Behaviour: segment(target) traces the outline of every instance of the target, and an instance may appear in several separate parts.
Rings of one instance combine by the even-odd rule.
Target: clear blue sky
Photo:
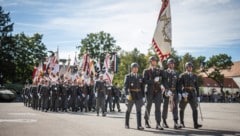
[[[161,0],[123,0],[119,1],[115,0],[106,0],[102,1],[98,0],[43,0],[39,1],[35,0],[0,0],[0,4],[5,11],[10,12],[11,19],[14,24],[14,34],[23,32],[30,36],[35,33],[44,34],[43,41],[49,50],[56,50],[58,45],[60,52],[60,58],[74,57],[76,51],[76,46],[80,44],[81,39],[86,37],[87,33],[98,32],[102,30],[112,35],[123,50],[130,51],[134,48],[138,48],[142,53],[146,53],[150,45],[160,8],[161,4]],[[188,52],[196,57],[201,55],[207,57],[221,53],[225,53],[231,56],[233,61],[240,61],[240,14],[240,0],[171,0],[172,24],[173,47],[180,56]]]

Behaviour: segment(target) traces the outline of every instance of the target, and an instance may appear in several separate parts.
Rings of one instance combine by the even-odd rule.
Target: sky
[[[109,33],[116,40],[116,44],[126,51],[132,51],[135,47],[142,53],[147,53],[150,47],[157,20],[161,6],[161,0],[85,0],[0,0],[0,4],[6,12],[10,12],[11,21],[14,22],[14,30],[13,34],[17,34],[23,32],[30,37],[35,33],[43,34],[43,42],[49,50],[56,51],[59,47],[59,54],[60,58],[73,58],[78,51],[75,47],[80,45],[81,39],[85,38],[88,33],[96,33],[102,31]],[[221,53],[225,53],[232,57],[232,61],[240,61],[240,14],[240,0],[171,0],[172,32],[172,47],[176,50],[178,55],[183,55],[189,52],[193,57],[203,56],[210,57]]]

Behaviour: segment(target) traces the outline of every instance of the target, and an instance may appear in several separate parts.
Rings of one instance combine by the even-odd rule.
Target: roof
[[[234,62],[234,64],[231,68],[230,70],[224,70],[220,73],[224,74],[225,77],[240,77],[240,61],[236,61],[238,62]]]
[[[207,77],[203,77],[202,80],[203,78],[203,85],[201,86],[208,87],[219,87],[219,84],[218,86],[217,82],[212,79]],[[239,88],[235,81],[231,78],[224,78],[224,88],[238,88],[239,90]]]
[[[224,74],[224,77],[230,77],[228,78],[233,77],[240,77],[240,61],[236,61],[238,62],[233,62],[233,64],[231,68],[231,69],[222,70],[221,73],[222,74]],[[206,77],[208,76],[204,73],[202,72],[198,74],[202,76],[204,77]],[[210,68],[207,73],[209,73],[213,71],[215,69],[211,68]]]

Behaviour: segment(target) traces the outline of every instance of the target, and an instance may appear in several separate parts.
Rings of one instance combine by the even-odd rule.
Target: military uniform
[[[47,112],[49,108],[48,104],[49,105],[50,90],[49,86],[47,85],[43,85],[40,89],[40,90],[42,97],[42,111],[43,111]]]
[[[151,109],[152,104],[154,101],[155,105],[155,119],[157,124],[156,129],[163,129],[160,124],[161,120],[161,108],[162,96],[161,85],[160,83],[162,79],[163,71],[158,68],[147,68],[149,69],[145,69],[143,74],[144,76],[144,82],[146,85],[146,98],[147,102],[145,114],[144,118],[145,118],[146,127],[149,128],[151,127],[148,122]]]
[[[66,84],[61,84],[60,87],[60,95],[61,99],[60,108],[61,110],[67,112],[68,106],[68,102],[69,90],[69,86]]]
[[[118,112],[120,112],[121,111],[119,101],[120,95],[121,97],[121,93],[119,89],[119,88],[116,87],[118,86],[113,86],[113,99],[114,97],[113,102],[113,111],[115,111],[115,105],[117,105]]]
[[[163,123],[163,127],[168,128],[167,122],[166,121],[168,113],[169,101],[171,105],[170,106],[173,115],[174,123],[174,128],[177,129],[181,127],[178,124],[178,93],[179,93],[177,88],[178,78],[179,75],[178,74],[176,71],[170,69],[166,69],[164,72],[163,77],[163,85],[165,89],[165,93],[163,95],[163,100],[164,98],[163,105],[163,110],[162,115]]]
[[[179,83],[179,87],[178,87],[181,92],[182,96],[184,96],[181,100],[179,105],[180,109],[180,121],[183,126],[184,127],[185,127],[184,120],[184,111],[186,107],[187,103],[189,103],[193,112],[192,114],[193,116],[194,127],[197,128],[201,127],[202,126],[198,124],[198,112],[197,108],[198,104],[197,101],[197,97],[199,97],[199,91],[198,80],[196,75],[190,72],[185,72],[180,75]],[[187,98],[186,96],[187,94]]]
[[[37,109],[38,105],[38,94],[37,96],[38,86],[36,85],[32,85],[30,89],[31,97],[32,98],[31,103],[32,101],[31,105],[33,109]]]
[[[105,81],[101,80],[97,80],[99,81],[96,81],[94,88],[96,95],[96,107],[97,115],[99,115],[99,111],[101,107],[102,113],[103,114],[101,115],[106,116],[105,106],[105,102],[106,88]]]
[[[109,107],[110,112],[112,112],[113,111],[112,106],[112,100],[113,102],[112,97],[113,91],[113,87],[109,85],[107,85],[106,88],[106,94],[107,96],[105,106],[106,112],[107,110],[108,105]]]
[[[127,97],[127,109],[125,117],[125,127],[128,128],[129,128],[129,120],[131,111],[134,104],[135,104],[136,109],[137,123],[137,129],[142,130],[143,128],[141,124],[141,108],[144,104],[143,100],[144,96],[144,85],[142,76],[137,74],[138,73],[131,73],[125,76],[124,85],[124,90]],[[137,67],[138,69],[138,64],[136,63],[132,63],[131,66],[131,68]]]
[[[51,92],[50,90],[51,98],[51,110],[57,112],[58,112],[59,97],[59,95],[60,89],[58,84],[55,84],[51,85],[51,90],[50,88]]]

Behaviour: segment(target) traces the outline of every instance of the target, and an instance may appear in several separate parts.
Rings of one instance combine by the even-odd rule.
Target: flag
[[[167,58],[168,58],[171,53],[172,34],[171,31],[171,17],[170,4],[170,0],[162,0],[162,5],[157,22],[157,24],[152,41],[152,44],[154,49],[161,61],[162,61]]]
[[[78,65],[78,63],[76,55],[75,54],[74,63],[73,65],[76,66]]]
[[[112,56],[111,64],[111,68],[114,73],[117,73],[118,69],[118,57],[116,53],[115,52]]]

